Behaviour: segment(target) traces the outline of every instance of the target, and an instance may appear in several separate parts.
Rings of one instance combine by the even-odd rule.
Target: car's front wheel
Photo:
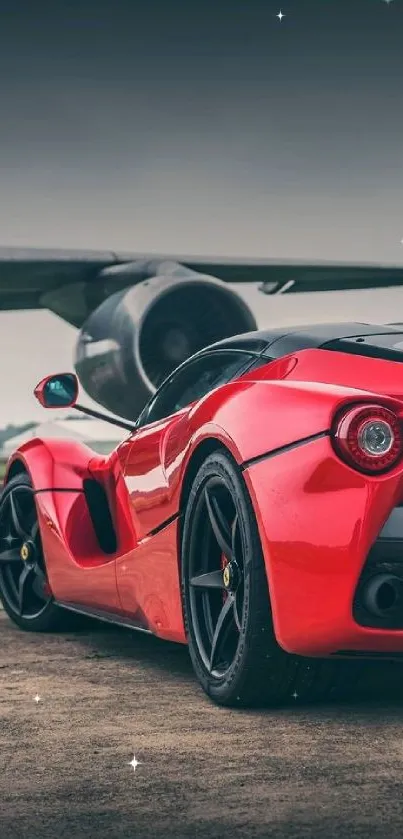
[[[302,658],[285,653],[277,644],[273,628],[267,579],[258,530],[250,498],[240,470],[227,452],[218,451],[207,458],[200,468],[193,482],[187,502],[182,533],[182,593],[185,623],[191,659],[197,676],[205,692],[218,704],[230,706],[250,706],[282,703],[286,701],[321,699],[345,681],[345,663]]]
[[[0,498],[0,599],[6,612],[16,625],[26,630],[44,632],[60,628],[64,625],[65,615],[54,603],[52,594],[47,579],[35,502],[34,492],[29,476],[24,473],[15,476],[5,486]]]

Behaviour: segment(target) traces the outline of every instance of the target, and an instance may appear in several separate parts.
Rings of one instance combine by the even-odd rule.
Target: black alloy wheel
[[[244,560],[238,525],[238,514],[229,489],[221,478],[214,476],[207,480],[199,497],[197,508],[194,513],[194,533],[189,561],[189,595],[192,624],[200,656],[207,671],[215,678],[223,677],[233,663],[240,635],[243,610],[244,580],[245,573]]]
[[[54,604],[52,595],[47,579],[36,508],[33,488],[28,475],[24,473],[16,476],[7,483],[0,497],[0,598],[7,614],[21,628],[34,631],[47,631],[57,628],[60,623],[61,610]]]
[[[190,656],[197,677],[203,689],[216,703],[226,706],[262,706],[318,700],[343,693],[345,687],[351,685],[351,671],[357,663],[304,658],[286,653],[277,643],[273,627],[267,578],[258,529],[252,504],[240,469],[227,451],[219,450],[206,458],[195,477],[186,503],[181,540],[182,603]]]

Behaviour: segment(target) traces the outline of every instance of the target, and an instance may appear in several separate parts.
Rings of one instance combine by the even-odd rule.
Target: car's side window
[[[221,351],[208,353],[186,364],[174,374],[161,388],[155,395],[139,422],[139,426],[160,420],[199,399],[215,388],[232,380],[242,373],[254,361],[254,356],[249,352]]]
[[[199,369],[194,371],[189,382],[180,393],[173,407],[173,411],[177,411],[189,404],[201,398],[216,387],[229,381],[245,366],[245,357],[238,353],[236,358],[235,356],[225,358],[213,357],[207,363],[205,362]]]

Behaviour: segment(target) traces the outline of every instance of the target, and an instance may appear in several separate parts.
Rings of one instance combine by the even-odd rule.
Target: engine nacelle
[[[256,322],[251,312],[240,296],[221,281],[173,263],[152,263],[154,275],[110,296],[92,312],[81,330],[76,350],[75,367],[82,386],[94,400],[108,410],[122,417],[132,420],[136,419],[147,400],[174,368],[203,347],[229,336],[256,329]],[[126,270],[128,281],[131,272]],[[108,272],[118,272],[119,267]]]

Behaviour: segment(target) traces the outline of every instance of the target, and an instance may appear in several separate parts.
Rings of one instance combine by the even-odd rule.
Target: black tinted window
[[[185,407],[189,404],[201,398],[213,389],[234,379],[250,366],[255,359],[250,354],[241,352],[217,351],[194,360],[179,370],[161,387],[140,419],[139,425],[155,422]]]

